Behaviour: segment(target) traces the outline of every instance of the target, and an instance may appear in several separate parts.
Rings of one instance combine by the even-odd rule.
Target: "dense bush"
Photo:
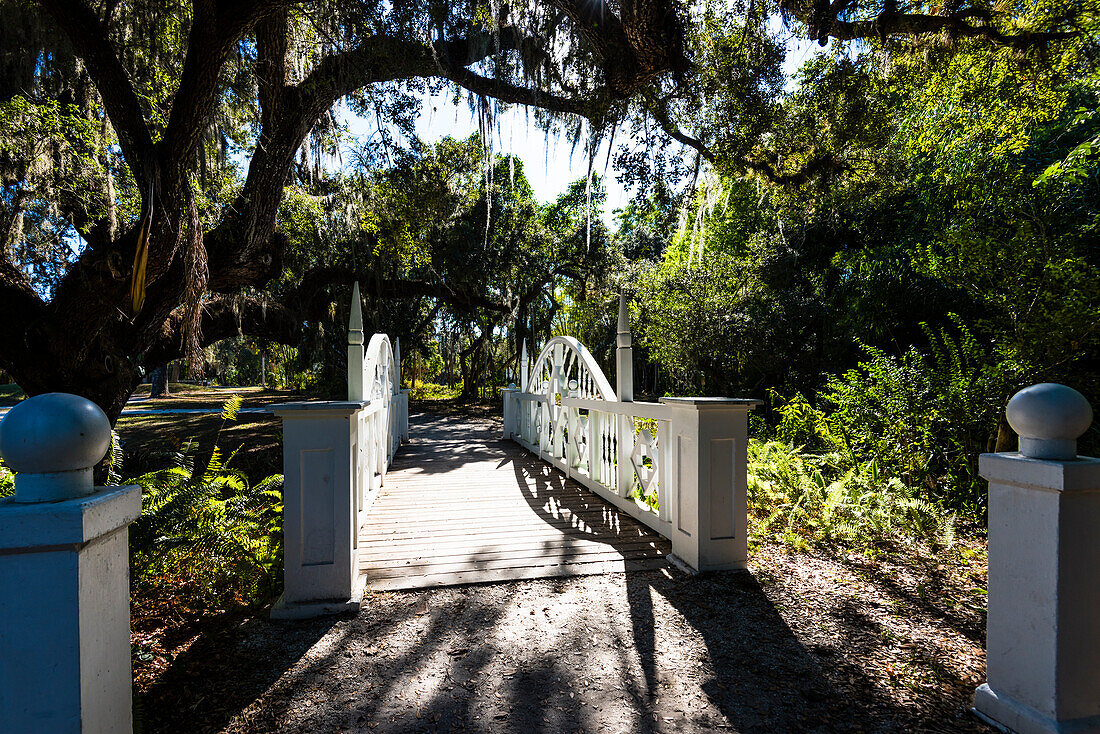
[[[273,596],[281,579],[282,557],[282,476],[272,476],[252,485],[244,473],[231,468],[233,453],[224,459],[216,443],[204,467],[195,441],[191,441],[178,453],[173,466],[128,481],[143,487],[143,508],[141,517],[130,527],[132,576],[136,592],[151,592],[162,586],[185,587],[196,601],[209,605],[220,603],[258,603]],[[236,396],[228,401],[223,412],[224,421],[234,420],[241,400]]]
[[[841,451],[855,463],[874,460],[890,476],[919,491],[922,496],[978,517],[984,510],[984,486],[977,473],[977,458],[983,452],[996,450],[1003,429],[1001,422],[1006,401],[1020,385],[1021,376],[1010,363],[991,360],[965,328],[959,327],[956,337],[945,331],[930,335],[931,355],[911,348],[898,357],[867,347],[868,358],[843,374],[828,376],[826,388],[818,395],[822,410],[812,410],[801,396],[778,406],[782,419],[777,428],[778,437],[797,442],[812,434],[815,444],[827,451]]]
[[[748,499],[751,518],[750,529],[754,537],[775,537],[798,549],[822,543],[835,543],[871,549],[893,541],[921,541],[931,546],[951,546],[955,532],[955,517],[937,504],[920,498],[915,490],[898,478],[885,474],[876,459],[853,463],[851,456],[839,451],[816,454],[779,440],[753,440],[749,442],[748,473]]]

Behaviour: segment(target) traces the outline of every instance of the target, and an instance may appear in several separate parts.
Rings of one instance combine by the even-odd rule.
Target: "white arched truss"
[[[366,407],[358,412],[357,462],[360,492],[359,507],[368,505],[371,497],[383,482],[390,463],[407,432],[407,409],[404,396],[400,388],[400,364],[387,334],[375,333],[364,348],[361,333],[352,329],[350,336],[349,370],[351,374],[349,397],[366,402]],[[361,361],[361,366],[357,371],[355,364]]]
[[[622,401],[589,350],[574,337],[560,336],[548,341],[524,375],[524,389],[518,396],[515,405],[518,439],[548,462],[559,467],[605,496],[610,496],[640,519],[659,528],[667,519],[667,503],[657,512],[634,497],[657,498],[662,490],[660,478],[663,459],[655,423],[665,423],[668,411],[665,406]]]
[[[560,336],[552,339],[546,344],[531,367],[526,384],[530,393],[565,396],[612,401],[618,401],[615,391],[591,353],[574,337]]]

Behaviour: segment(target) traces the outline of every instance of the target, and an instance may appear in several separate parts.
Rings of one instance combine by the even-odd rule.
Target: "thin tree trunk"
[[[151,398],[171,397],[168,385],[168,374],[167,365],[159,365],[152,370],[151,377]]]

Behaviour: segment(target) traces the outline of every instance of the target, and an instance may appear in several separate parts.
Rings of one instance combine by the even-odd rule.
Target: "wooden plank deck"
[[[401,448],[359,535],[360,568],[369,589],[388,590],[657,568],[664,565],[670,542],[616,509],[514,443],[499,438],[499,424],[438,415],[418,414],[410,416],[411,440]]]

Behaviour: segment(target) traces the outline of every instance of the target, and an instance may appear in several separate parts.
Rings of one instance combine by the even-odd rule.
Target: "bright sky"
[[[542,202],[554,201],[570,183],[587,176],[588,160],[583,143],[574,150],[565,134],[547,134],[536,125],[532,116],[521,106],[513,106],[499,116],[499,138],[493,142],[496,152],[515,155],[523,161],[526,175],[538,200]],[[416,127],[417,135],[426,142],[433,143],[447,136],[463,140],[479,130],[478,114],[463,102],[454,106],[450,93],[429,97]],[[607,206],[602,219],[613,229],[613,211],[626,205],[632,194],[623,187],[616,178],[613,165],[606,165],[608,160],[606,144],[600,148],[595,159],[594,170],[603,177],[608,191]],[[816,42],[795,38],[785,29],[779,15],[774,15],[769,22],[769,29],[785,40],[788,49],[783,71],[789,78],[810,55],[821,51]],[[352,134],[366,134],[373,124],[358,118],[347,119]]]

